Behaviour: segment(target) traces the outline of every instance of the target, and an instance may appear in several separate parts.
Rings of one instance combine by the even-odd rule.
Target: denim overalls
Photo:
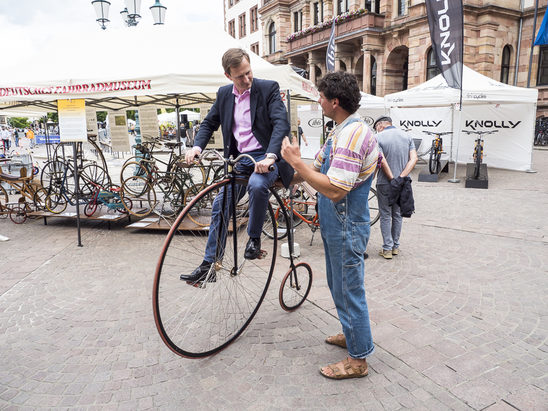
[[[346,340],[347,347],[350,357],[360,359],[367,357],[373,352],[374,348],[371,331],[368,309],[365,297],[364,276],[364,255],[370,233],[370,218],[368,204],[368,197],[373,178],[371,177],[360,185],[349,192],[343,199],[336,203],[318,192],[318,210],[320,221],[321,234],[325,251],[327,280],[338,314]],[[323,156],[324,162],[321,168],[321,173],[326,175],[330,166],[332,139],[329,139],[325,146]]]

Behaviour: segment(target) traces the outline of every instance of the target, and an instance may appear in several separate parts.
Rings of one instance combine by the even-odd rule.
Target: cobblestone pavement
[[[458,166],[459,185],[447,182],[448,174],[438,183],[415,182],[420,166],[414,171],[415,215],[404,222],[401,253],[390,262],[377,255],[382,243],[378,224],[373,227],[366,267],[366,287],[376,349],[369,359],[370,375],[362,380],[333,381],[323,378],[317,370],[320,366],[343,359],[345,351],[323,343],[324,337],[340,330],[326,283],[320,235],[309,247],[310,231],[301,225],[297,232],[303,260],[312,264],[315,278],[309,301],[294,313],[285,313],[277,303],[277,290],[288,261],[279,257],[274,281],[258,314],[244,334],[223,352],[203,360],[182,359],[167,349],[160,340],[153,321],[151,303],[153,273],[164,233],[132,231],[115,224],[110,231],[104,223],[83,223],[83,247],[77,247],[75,222],[52,218],[46,227],[40,219],[17,226],[7,220],[0,220],[0,233],[11,240],[0,244],[0,409],[74,408],[79,409],[270,409],[465,410],[548,410],[547,300],[548,278],[548,151],[534,150],[535,174],[489,169],[489,190],[464,189],[465,166]]]

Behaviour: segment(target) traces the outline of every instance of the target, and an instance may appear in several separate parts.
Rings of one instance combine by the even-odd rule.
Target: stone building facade
[[[335,46],[335,70],[345,70],[356,75],[364,92],[381,96],[415,86],[438,74],[433,55],[424,0],[258,0],[263,40],[262,57],[273,63],[287,63],[306,70],[310,79],[314,82],[326,73],[325,56],[331,29],[331,20],[336,17]],[[534,46],[531,66],[529,62],[534,21],[535,0],[463,0],[464,22],[464,63],[471,68],[498,81],[522,87],[530,86],[539,88],[538,115],[548,115],[548,46]],[[539,0],[536,29],[537,33],[547,7],[548,0]]]

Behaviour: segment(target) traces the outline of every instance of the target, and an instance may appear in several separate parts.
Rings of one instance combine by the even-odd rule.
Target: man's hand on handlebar
[[[198,157],[201,153],[201,151],[199,147],[192,147],[192,148],[185,152],[185,159],[186,163],[191,164],[195,161],[196,157]]]
[[[255,163],[255,172],[261,174],[263,173],[267,173],[271,171],[271,168],[275,162],[275,160],[273,159],[266,158],[262,160]]]

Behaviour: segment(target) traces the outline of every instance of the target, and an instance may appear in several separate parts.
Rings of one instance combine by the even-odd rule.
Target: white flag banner
[[[327,71],[332,73],[335,69],[335,33],[336,25],[335,18],[333,18],[332,23],[332,28],[328,44],[326,55],[326,63]]]

